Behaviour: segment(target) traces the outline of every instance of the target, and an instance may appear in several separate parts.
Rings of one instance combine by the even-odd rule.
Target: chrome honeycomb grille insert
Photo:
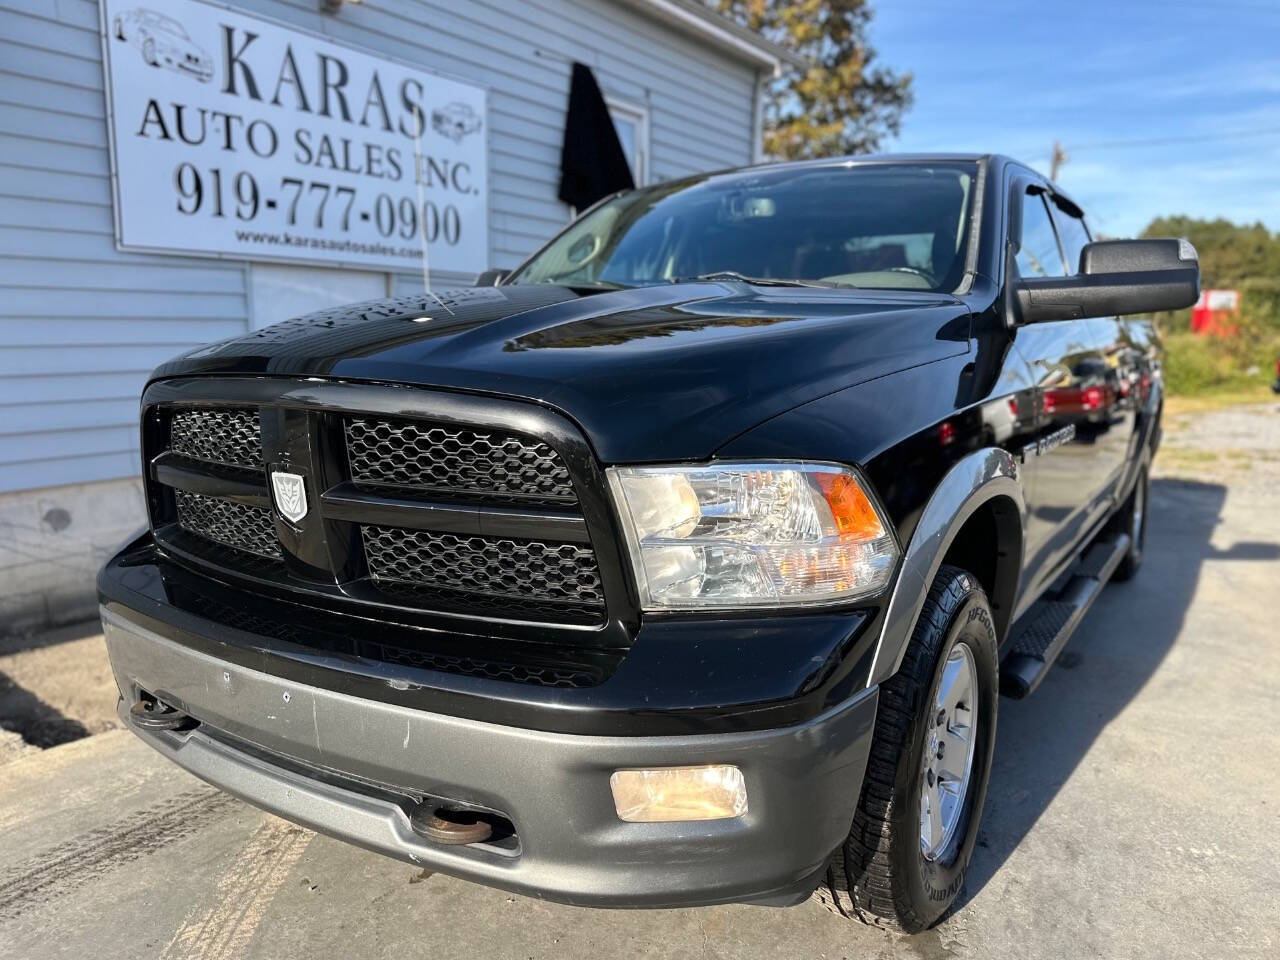
[[[571,477],[561,458],[550,446],[532,438],[450,425],[372,418],[347,418],[345,425],[346,442],[352,482],[361,487],[389,486],[411,491],[469,497],[487,497],[535,502],[575,503],[577,499]]]
[[[178,524],[188,532],[229,547],[274,560],[282,560],[282,552],[275,531],[271,511],[265,508],[182,490],[175,490]]]
[[[605,604],[594,551],[583,545],[503,538],[469,537],[370,525],[361,527],[370,576],[376,580],[474,595],[479,599],[489,596],[566,604],[578,608],[600,608]]]
[[[170,421],[169,450],[184,458],[225,466],[259,470],[263,468],[260,415],[257,409],[180,409],[173,412]]]

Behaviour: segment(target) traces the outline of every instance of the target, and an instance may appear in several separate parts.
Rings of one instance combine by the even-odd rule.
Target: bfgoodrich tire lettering
[[[877,721],[868,766],[849,837],[834,854],[824,883],[820,884],[816,895],[831,911],[872,925],[913,933],[937,923],[960,892],[976,841],[992,760],[998,693],[997,643],[988,600],[976,578],[958,567],[942,566],[932,584],[899,671],[881,686]],[[974,677],[974,753],[954,840],[937,860],[927,860],[922,849],[920,819],[924,753],[932,726],[936,725],[935,698],[948,657],[956,644],[965,644],[972,657]]]

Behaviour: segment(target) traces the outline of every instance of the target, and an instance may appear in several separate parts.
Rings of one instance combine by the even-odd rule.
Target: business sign
[[[1239,312],[1240,300],[1239,290],[1219,289],[1204,289],[1193,307],[1191,317],[1191,330],[1195,332],[1232,336],[1237,332],[1238,326],[1230,322],[1230,317]]]
[[[107,0],[102,4],[117,242],[125,250],[335,263],[401,270],[419,270],[425,245],[431,269],[474,273],[488,267],[486,91],[414,67],[339,45],[317,35],[196,0]]]
[[[1234,312],[1239,309],[1239,291],[1224,289],[1204,289],[1201,293],[1194,309],[1215,312],[1223,311]]]

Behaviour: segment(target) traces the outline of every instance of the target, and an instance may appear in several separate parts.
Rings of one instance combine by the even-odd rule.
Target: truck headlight
[[[652,610],[809,605],[846,601],[879,593],[886,586],[898,557],[898,548],[888,525],[853,470],[836,464],[797,463],[714,463],[709,465],[611,468],[608,473],[634,567],[642,608]]]

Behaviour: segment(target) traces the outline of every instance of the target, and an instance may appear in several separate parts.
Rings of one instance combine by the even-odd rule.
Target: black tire
[[[997,642],[988,599],[977,579],[962,569],[943,565],[933,581],[899,671],[880,687],[878,714],[868,764],[849,837],[834,854],[826,876],[814,895],[832,912],[877,927],[915,934],[938,922],[959,894],[977,838],[993,752],[998,695]],[[967,644],[973,656],[977,710],[975,741],[970,778],[949,853],[927,861],[921,846],[920,814],[924,748],[933,721],[934,699],[949,654],[957,643]]]
[[[1136,575],[1142,564],[1149,513],[1149,478],[1147,468],[1143,466],[1133,491],[1112,522],[1113,529],[1126,534],[1130,537],[1129,549],[1113,574],[1112,579],[1119,582],[1130,580]]]

